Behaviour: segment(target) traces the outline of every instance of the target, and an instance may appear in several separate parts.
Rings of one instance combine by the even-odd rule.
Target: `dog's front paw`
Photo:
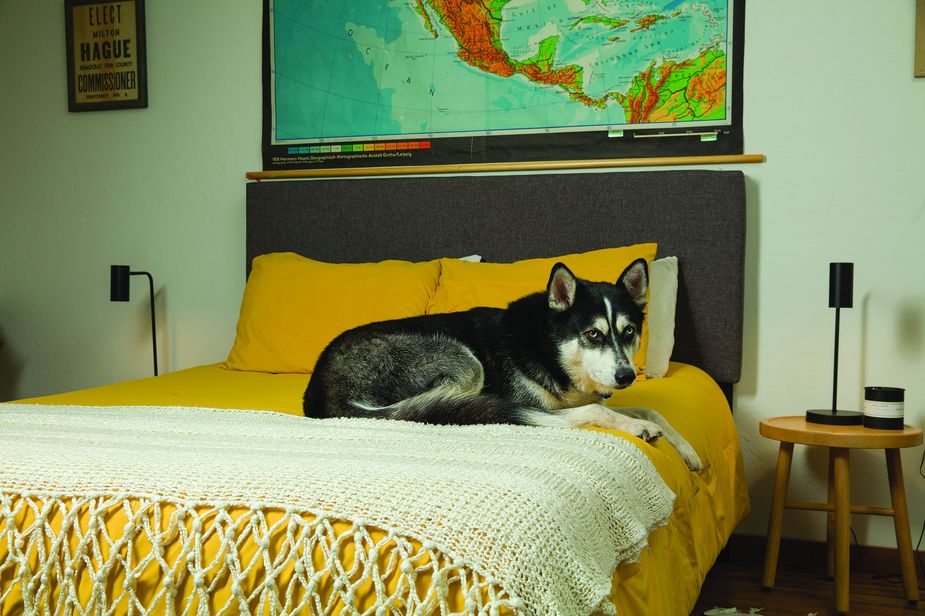
[[[647,442],[651,442],[663,436],[664,432],[662,427],[655,423],[647,420],[629,417],[603,405],[592,405],[593,411],[593,416],[586,425],[593,425],[603,428],[620,430]]]
[[[694,472],[699,472],[704,469],[704,465],[696,452],[690,445],[685,442],[677,448],[678,452],[690,470]]]
[[[663,436],[663,431],[661,427],[653,422],[642,420],[632,420],[631,426],[627,431],[631,434],[647,442],[652,442]]]

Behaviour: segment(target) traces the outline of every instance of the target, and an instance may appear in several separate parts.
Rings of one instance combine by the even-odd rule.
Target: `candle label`
[[[904,412],[904,402],[891,402],[864,400],[864,415],[872,417],[885,418],[903,418]]]

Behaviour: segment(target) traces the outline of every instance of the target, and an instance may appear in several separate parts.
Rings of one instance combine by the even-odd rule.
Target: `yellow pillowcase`
[[[310,373],[326,345],[343,331],[370,322],[422,315],[436,287],[440,269],[439,261],[416,263],[401,261],[354,264],[334,264],[312,260],[293,253],[272,253],[255,258],[244,292],[235,341],[224,367],[229,369],[274,373]]]
[[[564,262],[576,276],[593,281],[603,281],[614,283],[627,266],[636,259],[643,258],[649,263],[655,258],[657,243],[647,243],[623,247],[602,249],[588,252],[547,258],[528,259],[512,263],[473,263],[450,259],[441,259],[441,272],[438,286],[427,307],[427,314],[460,311],[482,306],[503,308],[516,299],[538,291],[545,291],[552,266],[557,262]],[[638,375],[644,375],[646,352],[648,344],[648,320],[643,323],[640,348],[634,358]]]

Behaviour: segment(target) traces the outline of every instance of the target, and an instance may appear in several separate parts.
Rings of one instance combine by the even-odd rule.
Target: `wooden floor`
[[[698,616],[715,607],[737,608],[739,612],[747,614],[750,608],[762,608],[760,616],[805,616],[814,612],[817,616],[830,616],[835,614],[833,607],[833,581],[827,578],[824,569],[799,567],[794,565],[782,566],[778,569],[774,590],[766,591],[760,587],[762,565],[754,562],[721,560],[712,569],[705,582],[699,600],[690,616]],[[897,575],[884,580],[868,572],[852,571],[850,586],[850,615],[855,616],[902,616],[925,614],[925,601],[920,601],[918,606],[909,606],[903,595],[901,580]]]

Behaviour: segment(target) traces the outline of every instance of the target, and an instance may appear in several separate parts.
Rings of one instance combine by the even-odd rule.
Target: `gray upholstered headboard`
[[[259,254],[289,250],[319,260],[334,262],[363,262],[387,259],[426,260],[443,256],[482,255],[486,261],[502,262],[652,241],[659,242],[659,255],[679,257],[679,288],[673,359],[700,366],[730,393],[732,383],[739,381],[741,366],[745,232],[745,190],[743,173],[736,171],[659,171],[562,174],[272,181],[247,184],[247,264]]]

